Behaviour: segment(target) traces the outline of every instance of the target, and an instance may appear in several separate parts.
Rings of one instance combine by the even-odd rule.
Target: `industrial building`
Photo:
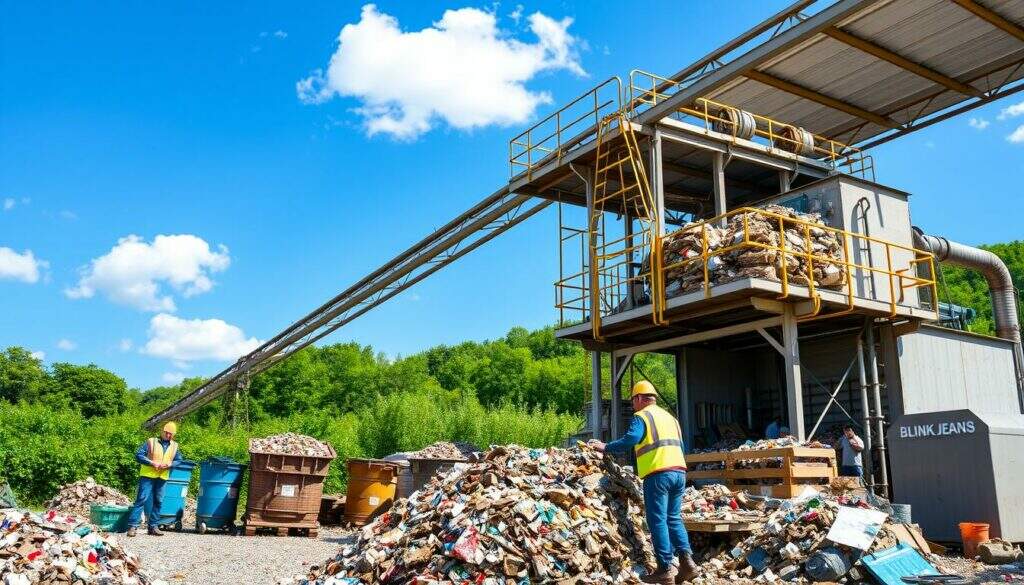
[[[243,394],[250,376],[316,341],[548,206],[559,206],[560,273],[554,288],[559,338],[579,342],[592,353],[591,426],[595,435],[622,433],[622,382],[634,355],[645,352],[670,353],[676,361],[678,415],[690,446],[715,424],[736,423],[756,430],[778,415],[801,441],[834,422],[856,420],[873,453],[868,482],[880,493],[913,506],[915,519],[931,539],[954,540],[958,520],[990,522],[993,536],[1024,541],[1024,376],[1017,299],[1007,270],[994,255],[916,230],[912,221],[915,196],[885,182],[885,160],[875,160],[868,149],[1024,89],[1024,0],[800,0],[687,68],[667,77],[639,71],[604,81],[511,139],[508,184],[243,358],[190,395],[151,419],[151,425],[183,414],[223,394]],[[982,271],[990,284],[998,338],[985,337],[941,326],[938,266],[942,261]],[[602,360],[610,361],[612,395],[608,414],[602,407]],[[743,253],[769,260],[744,265]],[[752,270],[726,271],[726,261]],[[817,249],[823,240],[834,247],[827,253]]]

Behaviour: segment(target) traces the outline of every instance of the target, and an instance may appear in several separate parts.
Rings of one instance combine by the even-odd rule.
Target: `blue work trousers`
[[[149,528],[157,527],[159,523],[158,515],[160,510],[165,480],[157,478],[140,477],[138,482],[137,495],[129,516],[128,527],[138,527],[144,510]]]
[[[686,530],[681,517],[681,506],[686,483],[686,473],[678,470],[668,470],[648,475],[643,481],[644,502],[646,518],[659,568],[664,568],[671,564],[676,556],[683,553],[692,554],[691,548]]]
[[[863,477],[863,467],[859,465],[841,465],[840,470],[840,477]]]

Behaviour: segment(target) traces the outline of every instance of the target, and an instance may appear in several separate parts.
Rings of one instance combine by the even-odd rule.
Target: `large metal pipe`
[[[879,374],[873,323],[869,322],[865,332],[868,364],[872,396],[874,405],[873,419],[875,423],[874,436],[874,448],[877,455],[875,460],[878,464],[878,473],[876,477],[876,494],[886,498],[890,497],[888,490],[888,475],[885,440],[884,416],[881,399],[881,386]]]
[[[1017,298],[1011,274],[1000,258],[992,252],[950,241],[942,237],[926,235],[919,227],[913,227],[914,246],[931,252],[938,262],[947,262],[980,272],[986,280],[989,288],[997,336],[1010,341],[1014,344],[1015,375],[1019,394],[1024,402],[1024,354],[1021,347],[1020,323],[1017,308]]]
[[[860,389],[862,413],[862,428],[864,435],[864,451],[866,455],[864,462],[865,476],[869,488],[873,489],[875,481],[873,459],[873,446],[871,422],[871,411],[869,399],[868,386],[864,357],[863,333],[858,335],[856,345],[858,372],[858,382]],[[870,322],[866,325],[870,328]]]

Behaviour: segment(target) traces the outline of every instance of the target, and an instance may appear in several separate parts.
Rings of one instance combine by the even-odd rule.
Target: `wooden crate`
[[[686,455],[685,459],[688,467],[700,463],[722,463],[726,468],[712,470],[687,470],[687,480],[716,480],[722,483],[727,483],[727,478],[726,476],[730,452],[723,451],[721,452],[716,452]]]
[[[726,472],[726,484],[730,489],[745,491],[750,494],[780,498],[792,498],[798,496],[809,484],[819,489],[827,489],[829,482],[838,475],[835,450],[826,448],[785,447],[773,449],[730,452]],[[783,458],[782,466],[778,468],[736,469],[736,462],[743,460],[771,459],[769,458]],[[779,483],[771,485],[740,483],[740,480],[764,480],[767,479],[779,479]],[[825,459],[827,463],[810,462],[806,459]]]

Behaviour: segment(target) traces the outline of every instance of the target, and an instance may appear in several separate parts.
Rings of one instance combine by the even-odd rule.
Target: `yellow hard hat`
[[[167,432],[173,435],[175,435],[177,431],[177,426],[175,422],[171,421],[166,423],[163,427],[163,432]]]
[[[653,384],[646,380],[642,380],[637,382],[636,382],[632,388],[631,394],[631,398],[641,395],[650,395],[656,397],[658,396]]]

